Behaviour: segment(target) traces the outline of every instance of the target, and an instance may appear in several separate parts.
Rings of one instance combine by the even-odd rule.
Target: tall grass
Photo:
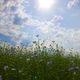
[[[29,49],[25,47],[14,46],[14,47],[9,45],[1,44],[0,47],[0,80],[80,80],[80,56],[76,54],[76,55],[71,54],[65,55],[65,51],[61,48],[59,49],[57,44],[56,48],[55,50],[51,44],[50,47],[51,48],[45,48],[47,47],[43,45],[44,43],[39,44],[39,42],[34,41],[33,44],[35,44],[36,48],[31,47],[30,49]]]

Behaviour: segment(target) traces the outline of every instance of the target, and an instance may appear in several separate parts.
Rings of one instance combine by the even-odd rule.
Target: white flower
[[[76,75],[76,72],[73,72],[74,75]]]
[[[10,69],[13,70],[17,70],[14,68]]]

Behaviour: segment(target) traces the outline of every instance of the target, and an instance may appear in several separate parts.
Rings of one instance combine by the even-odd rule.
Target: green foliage
[[[71,54],[65,56],[63,52],[59,49],[55,49],[51,47],[52,48],[48,49],[44,46],[42,48],[39,43],[36,50],[35,48],[35,50],[34,52],[31,47],[31,50],[26,49],[28,48],[22,48],[24,47],[20,48],[19,46],[12,47],[8,45],[0,46],[0,80],[79,80],[80,78],[80,56],[78,55],[74,55],[74,56]]]

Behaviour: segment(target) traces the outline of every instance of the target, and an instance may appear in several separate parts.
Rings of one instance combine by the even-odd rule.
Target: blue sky
[[[44,5],[46,5],[48,6],[49,4],[45,3],[43,6],[43,4],[38,3],[39,0],[0,0],[0,40],[6,41],[11,43],[16,42],[14,43],[18,44],[26,42],[31,43],[31,41],[36,40],[35,35],[40,35],[40,38],[46,40],[46,42],[50,43],[52,41],[56,41],[57,43],[62,45],[67,48],[73,48],[71,47],[78,49],[80,48],[80,0],[53,0],[51,1],[55,3],[51,5],[53,7],[49,8],[50,7],[44,8],[45,6]],[[41,9],[38,8],[41,6]],[[48,3],[50,3],[49,1]]]

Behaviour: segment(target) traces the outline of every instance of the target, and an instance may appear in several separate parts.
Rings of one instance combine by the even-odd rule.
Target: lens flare
[[[54,6],[55,2],[54,0],[38,0],[38,6],[39,10],[48,10],[52,8]]]

